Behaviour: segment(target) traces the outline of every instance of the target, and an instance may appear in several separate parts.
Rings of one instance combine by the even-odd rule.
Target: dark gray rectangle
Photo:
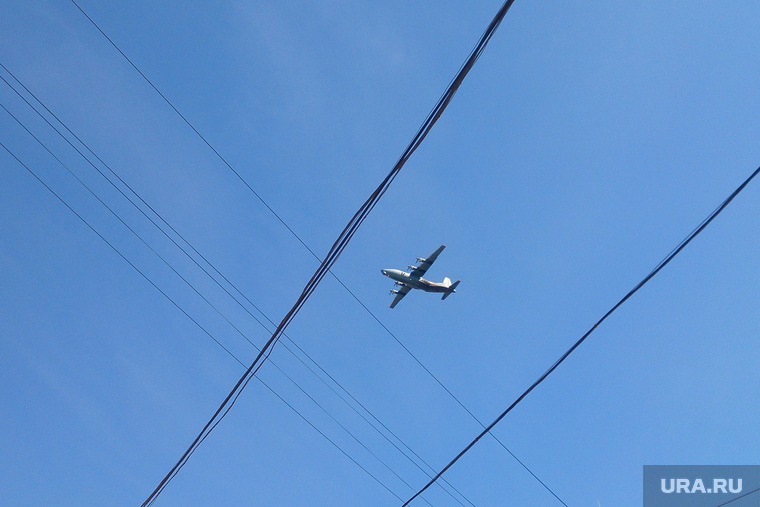
[[[644,465],[643,470],[643,507],[716,507],[726,505],[733,507],[760,507],[760,465]]]

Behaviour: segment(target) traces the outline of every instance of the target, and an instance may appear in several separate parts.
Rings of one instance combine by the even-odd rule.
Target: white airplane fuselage
[[[439,283],[433,282],[420,277],[419,278],[413,277],[407,272],[397,269],[382,269],[380,273],[394,280],[399,284],[408,286],[415,289],[419,289],[428,292],[442,293],[455,291],[450,288],[452,284]]]

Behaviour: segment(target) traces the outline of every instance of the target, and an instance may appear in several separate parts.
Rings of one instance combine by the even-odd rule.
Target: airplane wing
[[[411,288],[411,287],[404,285],[398,291],[390,306],[392,310],[398,303],[400,301],[410,292]]]
[[[444,249],[446,245],[441,245],[438,249],[425,259],[418,258],[420,265],[410,272],[410,276],[414,278],[418,278],[422,277]]]

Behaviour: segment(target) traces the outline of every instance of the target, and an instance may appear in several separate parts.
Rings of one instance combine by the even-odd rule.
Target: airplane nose
[[[385,275],[387,274],[385,269],[381,269],[381,274]]]

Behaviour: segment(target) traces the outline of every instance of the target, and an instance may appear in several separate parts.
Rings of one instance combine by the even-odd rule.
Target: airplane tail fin
[[[445,287],[449,287],[453,284],[452,283],[450,279],[451,278],[445,277],[443,281],[443,285],[447,286]]]
[[[444,300],[451,294],[455,292],[456,292],[456,288],[460,282],[460,280],[457,280],[457,281],[450,285],[447,292],[446,291],[442,297],[442,300]],[[450,281],[447,277],[444,281],[445,284],[447,280],[450,284]]]

